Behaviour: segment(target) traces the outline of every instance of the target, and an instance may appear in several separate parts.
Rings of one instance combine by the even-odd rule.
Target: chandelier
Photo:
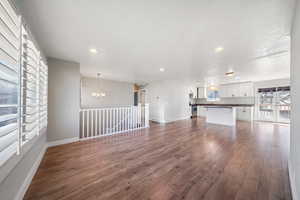
[[[105,92],[101,92],[100,89],[100,79],[101,73],[97,73],[97,77],[98,91],[91,92],[93,93],[91,94],[92,96],[97,98],[101,97],[105,97],[106,95],[106,93]]]

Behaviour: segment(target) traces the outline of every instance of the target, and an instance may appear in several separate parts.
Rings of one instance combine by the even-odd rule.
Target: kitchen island
[[[253,111],[253,104],[227,104],[209,103],[206,103],[202,104],[194,104],[191,106],[202,106],[206,108],[206,122],[208,123],[224,125],[231,126],[235,126],[236,124],[237,108],[240,107],[250,107]]]

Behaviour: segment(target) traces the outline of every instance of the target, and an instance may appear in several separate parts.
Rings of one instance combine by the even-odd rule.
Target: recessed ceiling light
[[[162,72],[164,72],[166,70],[163,68],[158,69]]]
[[[222,46],[217,47],[215,48],[215,52],[218,53],[222,52],[224,49]]]
[[[97,49],[93,48],[92,47],[89,51],[91,52],[89,53],[97,54],[98,53]]]

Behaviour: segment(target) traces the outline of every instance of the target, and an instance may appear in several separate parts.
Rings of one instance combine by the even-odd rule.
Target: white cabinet
[[[224,97],[228,97],[228,91],[227,87],[228,89],[227,85],[221,85],[219,90],[219,94],[221,98]]]
[[[235,84],[229,84],[227,85],[221,85],[220,89],[219,93],[220,91],[220,97],[238,97],[240,92],[239,91],[239,85]]]
[[[220,97],[249,97],[253,96],[253,83],[249,82],[245,82],[247,83],[228,84],[222,85],[220,87],[219,93],[220,91]]]
[[[197,109],[197,116],[204,117],[206,117],[206,114],[207,108],[202,106],[198,106]]]
[[[199,87],[197,88],[198,90],[198,98],[205,98],[205,88],[203,87]]]
[[[240,96],[245,97],[253,96],[253,84],[251,83],[241,83],[240,86]]]
[[[237,110],[236,114],[237,114],[236,116],[238,120],[251,121],[253,118],[253,107],[238,107]]]
[[[238,84],[233,84],[231,87],[231,91],[230,96],[233,97],[239,97],[240,95],[240,88]]]

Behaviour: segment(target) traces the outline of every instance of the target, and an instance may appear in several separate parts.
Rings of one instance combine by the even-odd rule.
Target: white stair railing
[[[149,104],[143,105],[138,104],[140,105],[136,106],[121,107],[105,108],[88,108],[80,110],[80,139],[88,139],[93,138],[115,134],[138,129],[145,128],[149,127]]]

